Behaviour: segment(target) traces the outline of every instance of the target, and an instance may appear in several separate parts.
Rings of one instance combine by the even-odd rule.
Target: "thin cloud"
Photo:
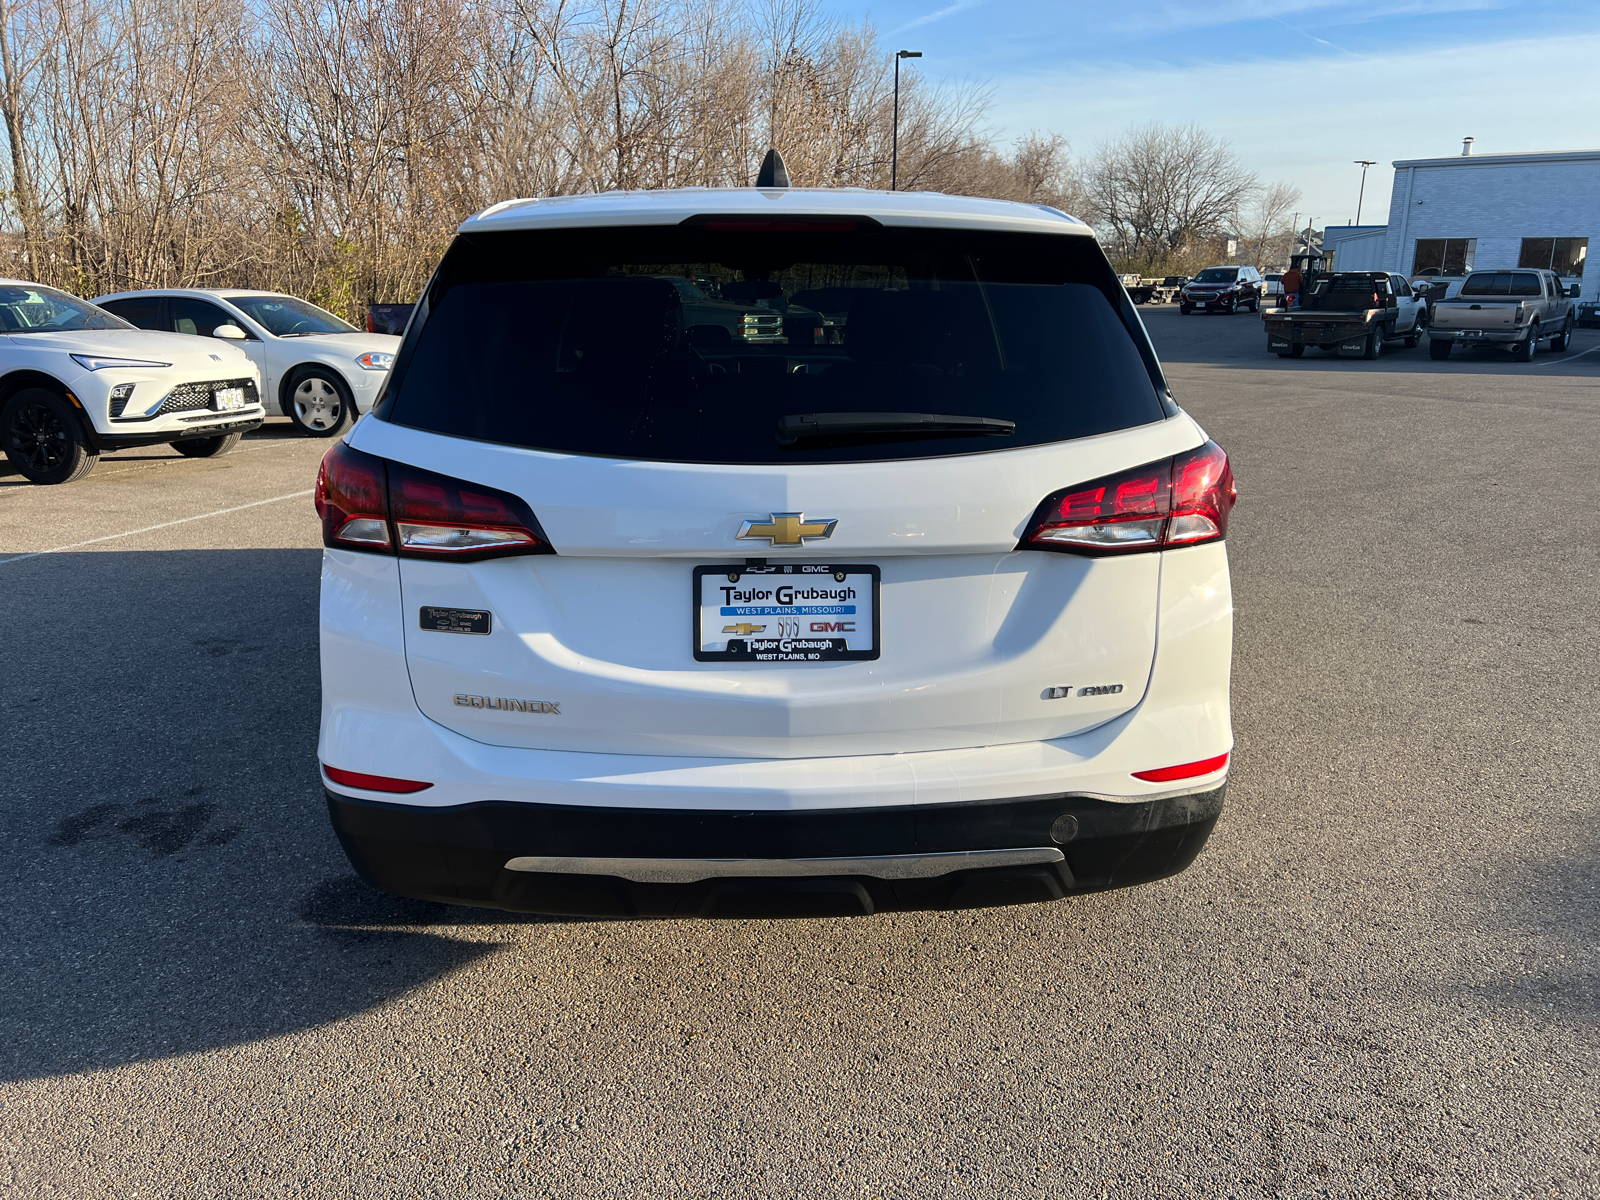
[[[1283,15],[1313,15],[1324,25],[1346,26],[1371,24],[1401,17],[1439,16],[1457,13],[1491,11],[1507,7],[1509,0],[1270,0],[1231,0],[1225,3],[1157,5],[1152,11],[1141,5],[1113,22],[1109,28],[1124,33],[1170,32],[1175,30],[1217,27],[1263,20],[1278,20]]]
[[[1003,134],[1048,127],[1069,136],[1081,155],[1132,125],[1154,120],[1183,124],[1192,121],[1228,139],[1246,165],[1267,180],[1286,179],[1303,190],[1301,209],[1323,223],[1342,224],[1355,213],[1359,173],[1348,161],[1365,157],[1380,161],[1367,182],[1364,220],[1383,222],[1392,177],[1388,169],[1394,159],[1458,156],[1462,134],[1476,135],[1478,153],[1594,148],[1596,137],[1589,115],[1600,105],[1600,75],[1573,75],[1563,106],[1535,131],[1496,94],[1458,94],[1445,117],[1424,122],[1395,122],[1393,80],[1434,78],[1445,62],[1452,78],[1539,76],[1551,61],[1592,61],[1600,52],[1600,34],[1587,31],[1513,40],[1412,45],[1372,55],[1324,54],[1307,47],[1308,57],[1214,60],[1179,68],[1157,61],[1112,60],[1018,73],[998,84],[991,116]],[[1315,139],[1305,136],[1303,108],[1275,102],[1276,98],[1341,95],[1340,122]],[[1253,88],[1234,92],[1213,87],[1220,72],[1247,73]]]
[[[890,36],[933,23],[965,10],[979,6],[984,0],[957,0],[957,2],[913,19],[890,32]]]

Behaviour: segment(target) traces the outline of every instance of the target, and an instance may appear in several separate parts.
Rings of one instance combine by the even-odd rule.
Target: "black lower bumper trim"
[[[258,416],[236,421],[225,420],[178,429],[169,428],[158,432],[139,433],[125,432],[102,433],[86,423],[91,443],[98,453],[109,453],[121,450],[167,444],[182,440],[213,437],[234,433],[250,433],[263,424],[264,417]]]
[[[359,800],[326,792],[332,824],[354,868],[373,887],[406,897],[523,912],[600,917],[753,917],[858,915],[877,911],[963,908],[1031,902],[1152,881],[1181,872],[1196,858],[1222,810],[1226,785],[1208,792],[1127,804],[1069,795],[957,804],[796,812],[632,809],[488,802],[441,808]],[[509,859],[520,857],[691,859],[764,858],[799,859],[940,853],[1059,845],[1063,863],[963,870],[929,879],[885,879],[862,877],[708,879],[692,883],[641,883],[606,875],[541,873],[506,869]]]

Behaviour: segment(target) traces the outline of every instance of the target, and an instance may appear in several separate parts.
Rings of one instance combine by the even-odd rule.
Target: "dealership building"
[[[1463,275],[1471,270],[1522,266],[1554,269],[1570,284],[1581,284],[1590,243],[1600,249],[1600,150],[1584,151],[1474,155],[1468,138],[1461,154],[1446,157],[1396,161],[1389,222],[1383,236],[1380,269],[1415,275]],[[1600,290],[1600,279],[1591,278],[1583,289],[1584,301],[1592,301]],[[1350,269],[1336,256],[1334,269]]]

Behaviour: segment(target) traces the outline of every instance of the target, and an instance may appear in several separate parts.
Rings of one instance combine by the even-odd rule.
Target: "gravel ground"
[[[46,490],[0,475],[0,603],[8,633],[0,678],[0,909],[8,967],[0,976],[0,1193],[7,1197],[216,1196],[499,1197],[1593,1196],[1600,1193],[1596,791],[1600,791],[1596,629],[1600,336],[1526,366],[1483,355],[1432,363],[1420,348],[1369,362],[1268,357],[1256,318],[1147,313],[1180,400],[1232,454],[1242,489],[1231,540],[1237,601],[1236,754],[1227,811],[1198,863],[1176,880],[1042,906],[800,922],[658,923],[521,918],[385,898],[355,881],[328,827],[315,772],[318,531],[307,495],[322,448],[275,421],[224,460],[190,462],[158,448],[112,456],[83,484]]]

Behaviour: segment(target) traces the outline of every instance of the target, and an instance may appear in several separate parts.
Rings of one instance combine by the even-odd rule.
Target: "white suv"
[[[610,194],[502,204],[464,223],[422,299],[378,407],[325,457],[315,501],[324,526],[321,763],[333,823],[354,866],[377,888],[441,901],[547,913],[659,916],[843,914],[1020,902],[1147,881],[1180,871],[1196,856],[1221,811],[1230,745],[1231,604],[1225,532],[1235,493],[1226,456],[1173,401],[1139,319],[1088,227],[1049,208],[924,194],[752,189]]]
[[[42,484],[68,483],[89,474],[104,451],[168,443],[188,457],[212,457],[225,453],[263,420],[258,371],[245,354],[227,343],[205,344],[193,338],[139,330],[114,315],[56,289],[24,281],[0,280],[0,441],[11,464],[29,480]]]
[[[264,399],[310,437],[333,437],[350,421],[371,409],[401,341],[397,336],[364,332],[311,303],[285,294],[239,289],[170,289],[120,293],[98,298],[95,303],[142,328],[234,341],[256,364],[264,383]]]

